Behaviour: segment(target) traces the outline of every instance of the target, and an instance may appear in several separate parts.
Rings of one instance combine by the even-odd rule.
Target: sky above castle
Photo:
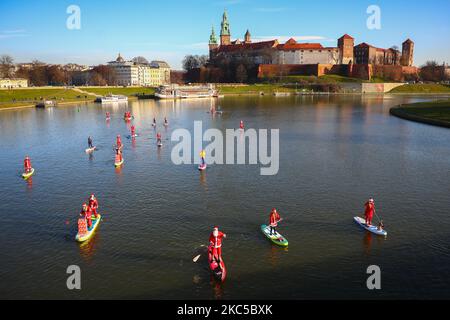
[[[336,39],[346,33],[354,37],[356,44],[366,42],[378,47],[388,48],[394,45],[400,46],[405,39],[410,38],[416,43],[415,64],[420,65],[429,60],[445,61],[450,63],[450,23],[448,19],[450,0],[413,0],[405,1],[371,0],[348,0],[344,1],[322,0],[313,1],[297,0],[204,0],[181,1],[175,0],[158,1],[138,0],[125,1],[111,0],[107,1],[79,0],[63,1],[45,0],[1,0],[0,5],[0,54],[11,54],[17,62],[26,62],[36,59],[50,63],[75,63],[91,65],[105,63],[116,58],[119,51],[127,59],[137,56],[143,56],[150,60],[166,60],[175,69],[180,69],[183,57],[187,54],[207,54],[212,24],[219,36],[223,9],[227,9],[232,39],[243,38],[247,29],[251,31],[253,41],[258,41],[278,38],[283,42],[294,36],[299,42],[319,42],[326,46],[336,46]],[[370,15],[366,12],[370,5],[377,5],[381,11],[381,29],[370,29],[366,26]],[[71,14],[66,11],[71,4],[80,7],[80,28],[67,29],[67,21]]]

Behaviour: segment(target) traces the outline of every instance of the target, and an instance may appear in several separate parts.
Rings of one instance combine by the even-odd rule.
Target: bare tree
[[[14,61],[12,57],[8,55],[4,55],[0,56],[0,77],[2,77],[9,78],[13,76],[14,70]]]

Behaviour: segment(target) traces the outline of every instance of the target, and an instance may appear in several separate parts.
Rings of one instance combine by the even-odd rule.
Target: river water
[[[150,100],[130,102],[128,106],[103,106],[92,104],[46,109],[0,111],[0,229],[1,239],[0,298],[37,298],[90,299],[94,298],[181,299],[319,299],[402,298],[407,299],[450,298],[450,130],[406,121],[390,116],[389,108],[401,103],[430,100],[435,97],[387,96],[285,97],[229,97],[219,100],[203,100],[159,102]],[[201,175],[194,164],[177,166],[171,163],[171,131],[180,128],[192,129],[196,120],[203,121],[203,128],[229,129],[239,127],[239,120],[245,120],[247,128],[280,128],[280,169],[276,176],[261,176],[259,165],[212,165]],[[228,271],[227,281],[221,286],[211,280],[204,253],[197,263],[192,262],[193,256],[203,253],[211,228],[217,224],[228,236],[224,243],[223,255]],[[92,193],[96,194],[104,218],[95,235],[88,243],[80,245],[74,241],[77,217],[82,203]],[[355,215],[362,215],[364,201],[373,196],[389,234],[385,239],[363,232],[352,220]],[[290,243],[288,250],[275,247],[260,233],[260,225],[267,222],[269,212],[275,206],[285,219],[278,228]],[[126,109],[132,112],[139,137],[133,142],[123,137],[125,163],[122,169],[114,169],[113,146],[116,134],[129,135],[129,127],[122,118]],[[68,265],[77,265],[81,268],[82,290],[69,291],[66,286]],[[366,286],[367,267],[375,264],[381,268],[381,290],[369,291]],[[30,155],[36,174],[27,183],[20,178],[24,155]],[[155,115],[165,145],[158,151],[151,122]],[[98,150],[91,157],[85,153],[88,135],[92,135]],[[213,117],[208,112],[212,104],[223,109],[223,115]],[[171,125],[165,130],[160,124],[166,115]],[[107,110],[113,115],[109,123],[104,120]]]

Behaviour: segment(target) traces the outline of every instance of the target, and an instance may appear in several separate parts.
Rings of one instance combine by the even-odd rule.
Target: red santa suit
[[[212,232],[209,238],[210,245],[213,250],[213,256],[218,258],[221,259],[222,247],[222,243],[223,239],[225,236],[225,234],[217,230],[216,230]]]

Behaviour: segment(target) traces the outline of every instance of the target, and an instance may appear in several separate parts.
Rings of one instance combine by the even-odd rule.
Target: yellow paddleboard
[[[101,221],[101,216],[99,213],[98,218],[93,218],[92,221],[92,227],[88,231],[86,234],[82,235],[77,234],[75,240],[78,242],[84,242],[88,240],[92,237],[94,233]]]

